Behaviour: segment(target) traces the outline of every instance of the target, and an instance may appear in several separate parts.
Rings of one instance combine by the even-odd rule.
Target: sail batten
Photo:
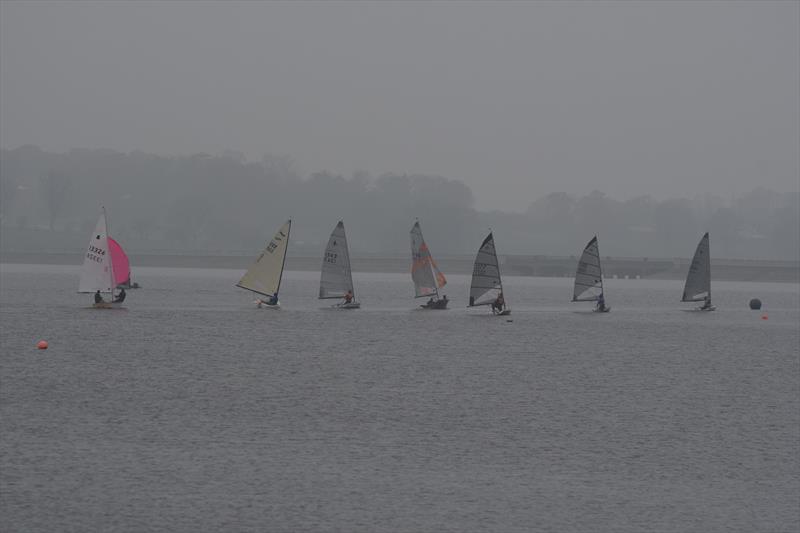
[[[288,220],[278,231],[235,286],[266,296],[272,296],[278,293],[280,288],[291,226],[291,220]]]
[[[446,285],[447,281],[444,275],[439,269],[431,254],[422,234],[418,220],[412,228],[410,234],[411,242],[412,264],[411,268],[412,278],[415,288],[415,298],[438,296],[439,289]]]
[[[584,249],[578,262],[574,283],[573,301],[597,301],[603,293],[602,271],[597,237],[595,236],[587,244]]]
[[[698,244],[688,272],[682,298],[684,302],[704,301],[707,297],[710,299],[711,292],[710,283],[710,250],[709,233],[705,233]]]
[[[339,221],[331,234],[324,253],[321,271],[319,294],[319,299],[326,299],[343,298],[348,291],[354,296],[354,289],[347,240],[343,221]]]

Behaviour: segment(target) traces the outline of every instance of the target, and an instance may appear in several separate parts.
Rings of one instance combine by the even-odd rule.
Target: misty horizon
[[[336,220],[345,219],[353,253],[398,255],[407,253],[409,226],[419,217],[429,245],[439,254],[470,254],[489,227],[495,230],[502,254],[573,256],[593,233],[600,235],[603,255],[638,257],[686,257],[700,234],[710,230],[715,257],[738,259],[797,259],[800,254],[800,193],[757,188],[738,196],[699,195],[694,197],[659,200],[647,195],[621,200],[594,189],[579,195],[558,191],[527,199],[525,211],[480,210],[469,184],[439,176],[396,174],[373,176],[363,172],[344,176],[324,171],[301,177],[288,158],[265,156],[260,163],[249,162],[239,154],[178,156],[165,157],[141,152],[122,153],[111,150],[75,150],[58,154],[27,145],[13,150],[0,149],[0,226],[4,251],[67,251],[78,247],[95,223],[99,205],[107,206],[115,234],[130,250],[252,254],[285,218],[293,218],[293,250],[302,254],[317,254]]]
[[[760,186],[777,191],[800,190],[800,2],[556,2],[504,3],[485,2],[120,3],[44,2],[0,2],[0,145],[9,149],[31,144],[59,153],[82,147],[153,154],[240,153],[253,162],[266,155],[292,157],[296,171],[305,177],[323,171],[347,177],[357,173],[442,176],[462,182],[473,191],[476,209],[523,212],[532,200],[557,190],[578,196],[596,189],[621,200],[647,195],[660,200],[709,194],[737,198]]]
[[[270,165],[280,162],[291,174],[293,179],[308,180],[319,175],[335,176],[345,180],[372,180],[387,176],[427,176],[462,183],[471,189],[467,183],[457,177],[436,174],[400,172],[389,170],[376,174],[365,168],[359,168],[348,174],[323,168],[305,173],[291,154],[277,154],[266,152],[258,159],[251,159],[243,152],[233,149],[226,149],[217,153],[201,152],[173,153],[151,152],[140,150],[118,150],[102,147],[73,147],[63,151],[51,151],[52,154],[65,156],[71,153],[98,153],[107,152],[120,155],[138,155],[167,159],[218,158],[230,158],[244,165]],[[764,187],[759,182],[754,182],[752,188],[739,191],[729,190],[713,192],[696,192],[683,195],[672,193],[657,194],[653,193],[633,194],[632,192],[613,196],[614,200],[625,201],[645,197],[660,201],[679,199],[697,200],[710,199],[717,205],[731,206],[738,200],[757,189],[762,188],[781,194],[800,194],[800,178],[797,184],[783,189]],[[518,197],[515,201],[520,207],[515,208],[495,207],[483,207],[480,196],[473,193],[475,209],[488,212],[523,213],[529,209],[532,202],[552,194],[563,193],[577,198],[595,191],[607,193],[599,187],[591,188],[569,192],[563,189],[541,190],[531,196]],[[36,145],[23,145],[15,147],[0,146],[6,152],[29,149],[47,151]]]

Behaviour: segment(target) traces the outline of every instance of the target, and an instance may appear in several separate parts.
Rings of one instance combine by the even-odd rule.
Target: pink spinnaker
[[[128,284],[130,280],[130,266],[128,257],[120,245],[115,240],[108,236],[108,246],[114,271],[115,285]]]

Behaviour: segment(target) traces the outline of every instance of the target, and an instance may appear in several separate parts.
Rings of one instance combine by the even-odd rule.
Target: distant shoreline
[[[780,261],[712,259],[712,275],[715,280],[783,282],[800,283],[800,261]],[[688,269],[689,258],[666,259],[605,257],[603,261],[604,275],[608,278],[683,279]],[[254,257],[237,255],[163,254],[148,254],[130,253],[134,273],[137,266],[158,267],[247,269]],[[500,257],[502,273],[510,275],[545,277],[570,277],[574,274],[577,258],[547,256],[508,255]],[[81,265],[82,253],[41,253],[0,251],[0,263],[20,264]],[[410,258],[405,256],[352,256],[353,270],[357,272],[406,273],[410,271]],[[438,259],[438,265],[445,273],[468,275],[472,272],[472,256],[446,256]],[[319,257],[289,255],[286,261],[286,269],[298,271],[318,271],[320,267]]]

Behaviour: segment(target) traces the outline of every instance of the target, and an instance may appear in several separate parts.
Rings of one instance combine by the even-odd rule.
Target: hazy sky
[[[303,175],[324,169],[349,175],[354,171],[439,174],[469,184],[481,209],[521,210],[537,197],[555,191],[585,194],[596,188],[621,199],[645,193],[661,198],[713,192],[727,198],[761,185],[784,191],[800,188],[800,2],[439,2],[270,3],[262,2],[12,2],[0,1],[0,144],[7,149],[30,143],[61,152],[76,147],[177,154],[237,150],[258,161],[264,153],[292,156]]]

